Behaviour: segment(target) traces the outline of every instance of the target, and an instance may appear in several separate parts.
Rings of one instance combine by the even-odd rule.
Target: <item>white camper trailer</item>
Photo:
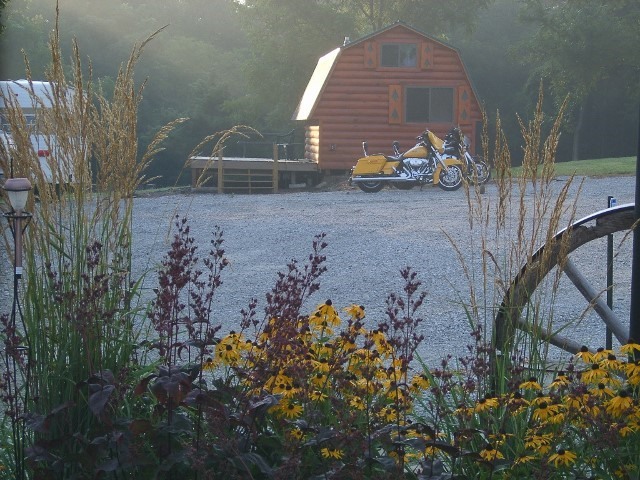
[[[43,109],[51,108],[53,95],[51,82],[37,81],[17,80],[15,81],[0,81],[0,118],[2,125],[0,135],[6,147],[13,146],[13,142],[11,129],[7,116],[7,109],[12,105],[18,106],[22,110],[29,133],[33,154],[37,155],[43,178],[50,183],[65,183],[72,180],[72,169],[70,165],[66,165],[61,169],[56,169],[60,173],[56,176],[52,171],[52,162],[56,162],[57,166],[65,162],[57,152],[57,144],[55,136],[43,133],[39,120]],[[8,178],[11,174],[10,170],[3,172],[0,165],[0,174]],[[6,169],[11,169],[11,158],[5,160]],[[6,152],[11,150],[7,147]]]

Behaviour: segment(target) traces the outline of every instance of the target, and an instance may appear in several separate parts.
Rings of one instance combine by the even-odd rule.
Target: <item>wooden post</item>
[[[278,163],[278,144],[274,142],[273,147],[273,170],[272,174],[273,178],[272,180],[273,188],[273,193],[278,193],[279,182]]]
[[[224,181],[223,158],[223,148],[220,147],[218,151],[218,159],[217,170],[218,174],[217,189],[218,193],[223,193],[224,189]]]

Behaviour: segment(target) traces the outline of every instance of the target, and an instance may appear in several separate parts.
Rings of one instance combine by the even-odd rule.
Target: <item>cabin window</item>
[[[453,122],[454,101],[453,88],[441,87],[407,87],[405,93],[405,121],[408,123],[448,123]]]
[[[417,67],[417,44],[397,44],[383,44],[381,47],[381,58],[380,67]]]

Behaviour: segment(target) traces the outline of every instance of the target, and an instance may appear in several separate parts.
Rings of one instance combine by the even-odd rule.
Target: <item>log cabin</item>
[[[372,34],[352,42],[345,38],[344,44],[319,59],[292,119],[304,123],[305,137],[305,159],[317,163],[320,171],[348,171],[362,155],[362,142],[367,140],[370,153],[380,152],[390,154],[392,142],[398,140],[403,151],[415,144],[415,138],[427,128],[442,138],[456,124],[471,141],[471,150],[474,151],[481,128],[481,112],[477,97],[459,53],[455,48],[417,30],[403,22],[399,21]]]

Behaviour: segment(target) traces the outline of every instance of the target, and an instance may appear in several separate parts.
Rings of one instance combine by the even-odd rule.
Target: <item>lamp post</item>
[[[28,179],[24,178],[11,178],[6,180],[4,187],[7,194],[12,211],[4,214],[8,220],[14,236],[14,279],[19,279],[22,275],[22,257],[23,233],[31,217],[25,210],[29,192],[32,187]]]
[[[30,379],[29,341],[27,332],[23,320],[20,331],[17,326],[17,317],[23,318],[19,300],[19,281],[23,274],[22,259],[23,235],[32,215],[25,210],[29,192],[32,187],[28,179],[24,178],[10,178],[5,181],[4,188],[7,193],[11,211],[3,214],[7,219],[14,238],[14,271],[12,311],[7,323],[4,323],[5,345],[4,357],[6,370],[5,386],[7,393],[8,413],[11,419],[15,478],[22,479],[26,478],[25,463],[25,423],[24,419],[25,407],[28,396]]]

